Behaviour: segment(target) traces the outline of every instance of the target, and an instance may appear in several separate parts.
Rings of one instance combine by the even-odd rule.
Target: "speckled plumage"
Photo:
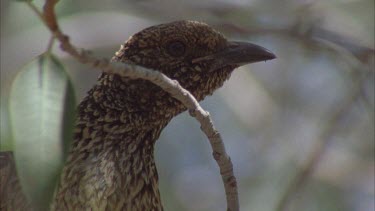
[[[183,105],[160,88],[145,80],[132,80],[128,78],[122,78],[116,75],[102,74],[99,78],[97,83],[79,105],[73,144],[61,177],[52,207],[53,210],[126,210],[130,211],[147,210],[163,210],[158,187],[158,176],[154,160],[154,145],[162,130],[173,117],[185,110]],[[227,41],[222,35],[205,24],[191,21],[179,21],[155,26],[145,29],[131,37],[113,57],[113,61],[132,63],[157,70],[178,81],[199,100],[203,100],[205,96],[210,95],[228,79],[233,69],[240,65],[230,64],[213,68],[212,60],[203,60],[199,62],[192,62],[197,58],[201,58],[218,52],[227,47]]]

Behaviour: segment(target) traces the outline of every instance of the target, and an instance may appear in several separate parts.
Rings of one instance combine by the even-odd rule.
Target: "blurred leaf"
[[[9,120],[8,107],[6,106],[8,101],[3,99],[6,98],[2,96],[1,98],[0,107],[0,150],[1,152],[6,151],[13,151],[12,143],[11,139],[10,130]]]
[[[75,100],[73,88],[70,80],[66,72],[60,62],[55,57],[45,54],[40,56],[24,68],[17,76],[12,86],[10,97],[10,117],[17,170],[24,190],[37,210],[47,210],[53,193],[56,182],[60,173],[69,144],[72,138],[72,134],[75,104]]]

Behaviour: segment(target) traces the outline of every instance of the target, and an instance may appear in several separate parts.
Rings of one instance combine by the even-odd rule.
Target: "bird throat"
[[[94,208],[101,210],[148,210],[152,208],[156,210],[162,210],[158,185],[158,177],[154,159],[154,145],[162,130],[174,116],[183,111],[183,106],[159,88],[149,82],[141,80],[131,80],[120,78],[116,76],[103,74],[99,79],[98,84],[91,89],[88,95],[79,106],[73,145],[64,168],[53,206],[53,210],[70,210]]]

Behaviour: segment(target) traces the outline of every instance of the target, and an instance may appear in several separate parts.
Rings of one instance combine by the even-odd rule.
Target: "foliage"
[[[52,55],[46,53],[38,57],[19,72],[13,84],[10,96],[10,115],[12,130],[13,131],[15,159],[18,173],[25,192],[38,210],[47,210],[49,199],[52,197],[54,188],[62,167],[67,150],[72,138],[72,134],[75,105],[75,98],[72,84],[62,64]]]

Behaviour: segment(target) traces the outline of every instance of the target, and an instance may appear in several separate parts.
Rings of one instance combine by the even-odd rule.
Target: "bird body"
[[[52,210],[126,210],[130,211],[145,210],[163,210],[158,185],[158,176],[154,158],[154,145],[162,130],[173,117],[187,109],[182,104],[160,88],[148,81],[140,79],[132,79],[115,75],[103,73],[99,78],[97,83],[79,105],[73,143],[61,176],[52,206]],[[159,71],[171,78],[178,80],[181,85],[188,90],[199,100],[203,100],[205,96],[210,95],[228,79],[234,68],[246,63],[275,58],[273,54],[262,48],[251,44],[244,49],[240,49],[243,45],[228,42],[222,35],[205,24],[192,21],[178,21],[150,27],[141,31],[130,38],[113,57],[112,61],[123,62],[139,65]],[[240,60],[232,59],[240,52],[245,55]],[[250,58],[248,54],[251,47],[255,53]]]
[[[103,74],[98,84],[90,91],[88,95],[79,106],[79,116],[77,121],[75,134],[73,146],[62,175],[61,182],[56,198],[55,205],[62,205],[61,210],[84,210],[90,208],[97,210],[162,210],[158,185],[158,178],[153,155],[155,141],[159,136],[162,129],[172,117],[157,118],[149,111],[145,111],[143,106],[137,102],[140,98],[135,95],[137,87],[142,90],[136,81],[129,81],[125,87],[127,93],[135,93],[132,97],[128,96],[121,102],[111,98],[118,93],[119,89],[107,85],[122,81],[118,76]],[[137,81],[146,85],[145,81]],[[59,206],[55,209],[60,210]]]

